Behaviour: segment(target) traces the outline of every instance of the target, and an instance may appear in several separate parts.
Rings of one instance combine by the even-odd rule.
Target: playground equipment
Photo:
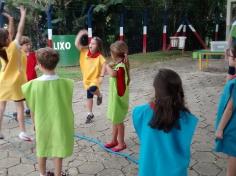
[[[204,49],[207,49],[207,45],[204,42],[201,37],[196,31],[194,27],[192,26],[186,17],[184,17],[181,21],[181,23],[179,27],[173,37],[177,37],[178,37],[183,27],[183,35],[184,35],[183,37],[186,35],[186,27],[188,26],[193,33],[197,39],[198,41]],[[184,38],[179,39],[181,40],[181,48],[184,47],[185,41],[186,38]],[[168,45],[167,50],[170,50],[171,48],[171,44],[169,44],[169,47]],[[171,38],[173,39],[175,38]]]
[[[121,13],[120,16],[120,21],[119,34],[119,40],[122,40],[123,42],[124,38],[124,29],[123,31],[124,27],[124,13]]]
[[[146,53],[147,49],[147,10],[146,8],[143,14],[143,53]]]

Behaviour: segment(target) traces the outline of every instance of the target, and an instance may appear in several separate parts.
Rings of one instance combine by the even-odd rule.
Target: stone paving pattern
[[[132,81],[130,88],[130,109],[136,105],[144,103],[150,100],[153,95],[152,81],[159,68],[171,68],[177,71],[181,76],[184,86],[187,105],[192,112],[199,117],[199,122],[197,130],[195,134],[192,146],[192,157],[189,172],[189,176],[222,176],[226,175],[226,156],[213,152],[214,137],[213,126],[220,92],[225,82],[226,69],[226,64],[224,60],[218,60],[210,61],[210,67],[204,71],[197,71],[197,62],[187,58],[173,60],[146,65],[131,70]],[[76,139],[74,148],[74,152],[72,156],[64,160],[63,169],[68,171],[69,175],[74,176],[90,176],[94,175],[99,176],[132,176],[137,175],[137,165],[123,157],[118,156],[108,153],[96,144],[80,139]],[[0,176],[39,176],[38,169],[35,153],[34,143],[20,141],[17,136],[19,132],[17,122],[9,116],[5,116],[3,122],[3,132],[5,136],[5,140],[0,140]],[[108,77],[106,76],[102,86],[103,98],[103,103],[100,107],[95,105],[94,111],[95,117],[93,124],[84,124],[86,116],[86,106],[85,108],[86,95],[81,82],[76,83],[73,103],[76,125],[75,132],[99,140],[102,142],[108,141],[111,137],[111,123],[106,119],[106,115],[108,91]],[[135,158],[138,158],[139,146],[139,142],[135,133],[129,113],[125,122],[126,130],[125,140],[128,147],[124,152]],[[14,103],[9,103],[5,114],[9,115],[15,110]],[[27,130],[33,136],[33,131],[28,118],[27,121]],[[52,159],[48,161],[47,169],[53,171],[53,166]]]

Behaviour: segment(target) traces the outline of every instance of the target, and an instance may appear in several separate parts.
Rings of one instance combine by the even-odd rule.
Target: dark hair
[[[181,78],[179,76],[175,71],[168,69],[160,69],[156,76],[155,76],[153,84],[155,91],[155,97],[154,104],[155,104],[154,108],[155,112],[153,117],[149,123],[150,127],[153,128],[157,129],[162,130],[165,132],[169,132],[172,128],[176,127],[176,128],[180,129],[180,127],[178,123],[179,115],[180,111],[185,111],[189,112],[189,110],[185,107],[184,94]]]
[[[120,58],[124,60],[127,56],[128,52],[128,48],[127,44],[123,41],[117,41],[113,43],[110,46],[110,50],[112,54],[113,54],[115,58]],[[127,60],[124,64],[125,64],[126,72],[127,70],[127,74],[128,80],[127,78],[127,83],[129,86],[130,80],[130,67],[128,59]]]
[[[81,36],[80,40],[80,44],[83,46],[87,46],[88,44],[88,36],[89,35],[85,34]]]
[[[47,47],[45,48],[41,48],[36,51],[36,57],[38,62],[46,69],[51,70],[55,69],[55,68],[59,61],[59,56],[58,52],[51,48]]]
[[[7,39],[9,38],[9,34],[7,30],[2,28],[0,28],[0,56],[7,64],[8,62],[8,57],[6,51],[4,47],[6,47],[8,44]]]
[[[97,45],[97,49],[99,52],[103,52],[103,43],[101,39],[102,38],[100,38],[96,36],[91,39],[94,39],[96,41]]]
[[[234,37],[233,36],[230,44],[230,49],[232,53],[234,58],[236,58],[236,38]]]

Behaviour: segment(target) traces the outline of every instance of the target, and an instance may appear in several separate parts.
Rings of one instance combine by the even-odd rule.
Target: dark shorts
[[[91,86],[91,88],[90,86],[88,90],[87,88],[87,98],[89,99],[93,98],[94,94],[94,92],[99,88],[96,86]]]
[[[14,100],[14,102],[18,102],[25,101],[25,99],[22,99],[18,100]]]

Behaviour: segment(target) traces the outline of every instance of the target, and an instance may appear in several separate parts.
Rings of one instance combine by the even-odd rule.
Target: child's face
[[[91,39],[91,41],[89,45],[89,49],[92,54],[96,53],[98,51],[97,42],[95,39]]]
[[[32,48],[31,43],[26,43],[21,46],[21,47],[23,51],[27,53],[31,51],[31,46]]]

